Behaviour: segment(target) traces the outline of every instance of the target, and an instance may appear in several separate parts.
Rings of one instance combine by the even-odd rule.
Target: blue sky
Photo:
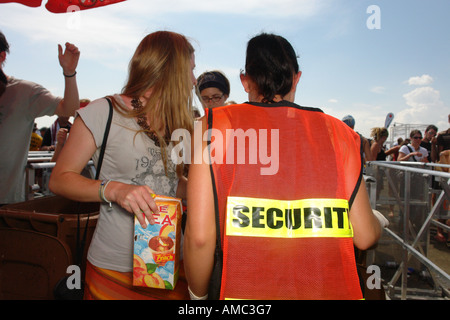
[[[69,41],[80,47],[81,55],[77,76],[81,98],[95,99],[121,90],[126,79],[128,63],[139,41],[148,33],[158,30],[168,30],[182,33],[191,39],[196,51],[196,76],[207,70],[218,69],[226,73],[231,83],[231,99],[241,103],[248,99],[240,83],[239,72],[244,67],[246,42],[253,36],[263,31],[277,33],[287,38],[296,49],[303,74],[297,90],[296,101],[299,105],[319,107],[329,114],[338,118],[351,114],[355,117],[357,131],[369,137],[371,128],[382,126],[389,111],[395,114],[394,123],[437,125],[441,131],[450,127],[447,116],[450,112],[450,21],[448,17],[450,1],[446,0],[369,0],[130,0],[110,6],[68,14],[51,14],[44,8],[31,8],[18,4],[0,4],[0,28],[12,46],[4,69],[6,74],[40,83],[59,96],[63,94],[64,82],[57,58],[57,44]],[[366,22],[377,16],[380,29],[369,29]],[[53,118],[45,117],[37,120],[39,126],[52,124]],[[366,10],[374,4],[379,8],[379,17]]]

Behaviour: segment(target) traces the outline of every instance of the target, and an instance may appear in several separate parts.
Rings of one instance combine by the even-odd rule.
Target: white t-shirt
[[[407,155],[411,153],[410,148],[412,151],[413,152],[418,152],[422,153],[422,156],[420,157],[416,156],[412,156],[406,161],[414,161],[414,157],[415,158],[417,162],[421,162],[428,157],[428,153],[427,149],[419,146],[419,150],[415,150],[413,146],[410,144],[406,145],[408,146],[404,145],[398,151]]]
[[[168,178],[165,174],[164,167],[161,155],[161,151],[148,136],[143,133],[135,134],[140,128],[134,118],[126,118],[114,109],[113,117],[99,179],[108,179],[136,185],[148,185],[155,193],[175,197],[178,184],[178,180],[174,165],[168,156]],[[88,260],[94,265],[99,267],[122,272],[128,272],[132,271],[134,225],[134,216],[116,204],[113,204],[113,209],[108,211],[108,204],[101,205],[99,220],[88,252]],[[91,102],[86,108],[78,110],[78,114],[91,132],[98,148],[93,157],[94,163],[97,163],[109,113],[109,104],[105,98]],[[116,100],[124,103],[119,95],[115,95]],[[169,145],[169,153],[172,145]]]
[[[50,116],[54,114],[57,107],[62,98],[54,96],[47,90],[40,85],[29,81],[9,77],[5,92],[0,98],[0,204],[13,203],[25,201],[25,171],[34,123],[36,118],[47,115]]]

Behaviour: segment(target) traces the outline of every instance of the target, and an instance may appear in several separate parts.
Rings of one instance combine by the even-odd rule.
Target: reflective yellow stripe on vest
[[[227,206],[226,235],[231,236],[256,237],[283,238],[338,237],[353,237],[353,231],[348,214],[349,208],[347,200],[337,199],[308,199],[292,201],[235,197],[228,197]]]

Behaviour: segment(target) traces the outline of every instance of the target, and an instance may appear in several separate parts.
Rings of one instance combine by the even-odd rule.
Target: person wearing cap
[[[370,144],[368,140],[360,134],[357,132],[360,135],[363,146],[364,160],[366,162],[371,161],[373,160],[372,155],[370,149]],[[355,120],[353,116],[349,115],[347,115],[341,120],[345,123],[351,128],[354,129],[355,125]]]
[[[218,107],[226,105],[226,101],[230,94],[230,85],[229,81],[223,73],[219,71],[208,71],[200,75],[197,80],[197,93],[201,101],[203,108],[211,108]]]

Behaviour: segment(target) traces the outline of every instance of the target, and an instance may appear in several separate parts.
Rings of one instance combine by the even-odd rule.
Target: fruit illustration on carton
[[[133,273],[133,285],[147,287],[174,290],[178,278],[181,234],[181,224],[182,210],[181,199],[157,195],[154,199],[159,209],[159,213],[153,215],[156,222],[152,225],[147,222],[148,227],[144,230],[136,218],[135,219]]]

